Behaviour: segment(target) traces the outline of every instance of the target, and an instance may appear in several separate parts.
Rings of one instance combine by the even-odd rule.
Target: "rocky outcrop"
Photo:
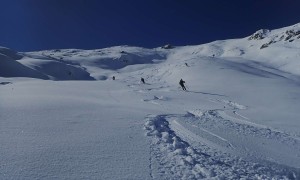
[[[163,49],[172,49],[174,47],[170,44],[167,44],[161,47]]]
[[[270,39],[268,42],[263,44],[260,48],[261,49],[263,49],[267,47],[272,44],[279,42],[292,42],[300,38],[300,30],[294,29],[292,29],[273,35],[267,38]],[[250,40],[254,39],[259,40],[267,37],[262,35],[264,34],[262,32],[260,33],[256,33],[249,37],[248,39]]]
[[[255,32],[255,33],[248,38],[248,40],[259,40],[263,39],[267,36],[270,31],[271,30],[266,29],[262,29]]]

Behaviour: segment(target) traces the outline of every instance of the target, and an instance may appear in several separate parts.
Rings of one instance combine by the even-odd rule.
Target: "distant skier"
[[[144,78],[141,78],[141,81],[144,85],[145,83],[145,82]]]
[[[184,86],[185,80],[184,82],[181,78],[179,83],[183,90],[186,91],[186,89],[185,84]]]
[[[189,67],[187,63],[184,64],[188,67]]]
[[[115,80],[115,76],[113,76],[112,79]]]

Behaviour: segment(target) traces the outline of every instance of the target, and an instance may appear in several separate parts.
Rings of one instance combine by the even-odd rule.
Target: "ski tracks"
[[[211,172],[200,165],[199,163],[195,162],[197,154],[193,148],[189,146],[189,144],[179,138],[169,127],[169,125],[164,116],[158,116],[154,117],[149,117],[144,127],[147,132],[147,136],[155,137],[151,141],[152,146],[155,158],[158,159],[161,166],[156,178],[161,179],[197,179],[212,176],[212,172]],[[201,155],[205,157],[207,155]]]
[[[276,140],[280,140],[284,143],[299,143],[287,134],[276,132],[266,129],[261,129],[223,119],[218,110],[213,110],[201,112],[198,109],[197,113],[190,112],[185,115],[165,115],[151,116],[147,117],[144,127],[146,131],[146,135],[150,137],[150,150],[152,158],[159,162],[158,172],[150,175],[155,179],[244,179],[295,179],[299,178],[299,173],[293,169],[270,162],[264,163],[248,161],[240,157],[231,155],[223,151],[218,151],[218,146],[230,148],[236,148],[227,139],[208,130],[208,127],[215,126],[219,124],[228,128],[236,129],[240,134],[249,133],[255,136],[260,136],[272,138],[276,137]],[[183,118],[188,123],[193,123],[189,126],[196,128],[201,125],[200,134],[198,134],[185,127],[179,120]]]

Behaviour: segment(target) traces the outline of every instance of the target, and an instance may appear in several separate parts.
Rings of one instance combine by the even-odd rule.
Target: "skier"
[[[113,76],[112,79],[115,80],[115,76]]]
[[[141,81],[144,85],[145,83],[144,78],[141,78]]]
[[[179,83],[183,90],[186,91],[186,87],[184,86],[185,80],[184,82],[181,78]]]

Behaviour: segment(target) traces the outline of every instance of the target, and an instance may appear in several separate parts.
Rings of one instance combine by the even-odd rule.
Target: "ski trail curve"
[[[175,115],[160,115],[152,117],[148,117],[144,126],[146,131],[146,135],[150,137],[152,150],[156,156],[152,157],[159,161],[160,166],[157,170],[161,173],[158,179],[206,179],[240,179],[244,178],[249,179],[296,179],[299,175],[291,169],[279,167],[278,165],[273,164],[269,166],[245,160],[239,157],[230,156],[230,155],[219,152],[210,146],[200,145],[196,149],[188,142],[182,139],[179,134],[188,134],[187,138],[191,138],[198,141],[206,140],[190,132],[181,132],[183,131],[188,131],[179,126],[174,119]],[[169,121],[172,121],[173,125],[175,124],[174,130]]]

